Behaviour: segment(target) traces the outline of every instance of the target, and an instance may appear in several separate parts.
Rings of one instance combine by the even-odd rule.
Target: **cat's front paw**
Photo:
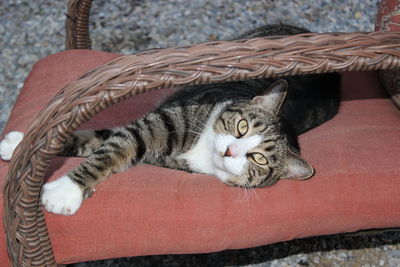
[[[0,143],[0,158],[6,161],[10,160],[14,151],[17,146],[22,140],[23,136],[23,132],[12,131],[7,134],[4,139]]]
[[[81,188],[76,184],[72,180],[69,176],[65,175],[55,181],[47,183],[43,186],[42,203],[47,211],[57,214],[68,215],[66,216],[73,215],[78,210],[83,200],[83,193]]]

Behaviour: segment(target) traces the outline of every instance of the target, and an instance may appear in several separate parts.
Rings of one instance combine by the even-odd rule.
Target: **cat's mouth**
[[[213,159],[215,167],[221,171],[228,173],[232,176],[240,176],[242,175],[244,170],[247,163],[247,161],[246,157],[239,156],[237,157],[228,156],[227,157],[226,152],[216,151],[214,154],[214,159]]]
[[[261,137],[256,135],[250,137],[238,139],[232,135],[218,134],[215,139],[213,157],[214,165],[218,170],[229,174],[229,178],[233,176],[238,177],[242,176],[247,166],[248,162],[247,154],[249,150],[253,149],[255,147],[260,143]],[[228,178],[224,176],[225,180]]]

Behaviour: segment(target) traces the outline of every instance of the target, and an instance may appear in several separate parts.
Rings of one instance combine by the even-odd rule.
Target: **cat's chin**
[[[235,187],[245,187],[247,183],[247,182],[240,183],[240,177],[234,175],[228,172],[219,169],[217,170],[215,175],[216,175],[218,179],[227,185]]]
[[[230,184],[229,181],[232,176],[233,175],[229,173],[220,169],[216,169],[214,175],[217,176],[218,179],[227,184]]]
[[[220,153],[216,152],[218,153],[214,153],[213,160],[213,164],[215,168],[214,172],[213,174],[219,178],[222,181],[229,184],[229,180],[233,177],[237,177],[242,175],[246,164],[247,164],[247,159],[243,157],[236,158],[230,157],[224,157],[220,155]]]
[[[215,153],[214,158],[214,165],[216,166],[217,170],[227,173],[231,176],[234,175],[234,176],[238,176],[242,175],[245,166],[248,160],[244,157],[232,158],[234,157],[224,157],[220,155],[218,154],[220,153]]]

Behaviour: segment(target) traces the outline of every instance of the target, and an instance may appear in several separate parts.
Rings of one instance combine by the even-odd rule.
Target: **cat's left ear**
[[[312,166],[305,160],[299,155],[295,153],[288,149],[287,152],[287,157],[286,172],[283,177],[279,178],[282,179],[289,179],[304,180],[309,178],[314,174],[314,170]]]
[[[254,97],[251,101],[251,103],[256,105],[260,105],[264,108],[271,111],[276,115],[280,112],[281,108],[286,96],[288,85],[287,81],[283,79],[282,79],[275,82],[271,85],[269,87],[264,95]]]

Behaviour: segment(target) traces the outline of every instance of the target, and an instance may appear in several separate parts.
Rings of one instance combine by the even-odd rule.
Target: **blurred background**
[[[123,0],[117,1],[95,0],[93,4],[90,27],[93,45],[93,49],[126,54],[150,48],[160,48],[185,45],[220,39],[228,39],[261,25],[275,23],[285,23],[303,27],[316,32],[342,32],[373,31],[375,18],[379,0],[288,0],[198,0],[194,1],[176,0],[165,1],[159,0]],[[346,234],[300,239],[256,248],[197,255],[176,255],[152,256],[109,260],[72,265],[81,267],[92,266],[280,266],[400,266],[400,231],[387,231],[356,234]],[[0,132],[2,131],[14,102],[30,70],[35,62],[47,56],[64,50],[64,26],[67,0],[0,0]]]

